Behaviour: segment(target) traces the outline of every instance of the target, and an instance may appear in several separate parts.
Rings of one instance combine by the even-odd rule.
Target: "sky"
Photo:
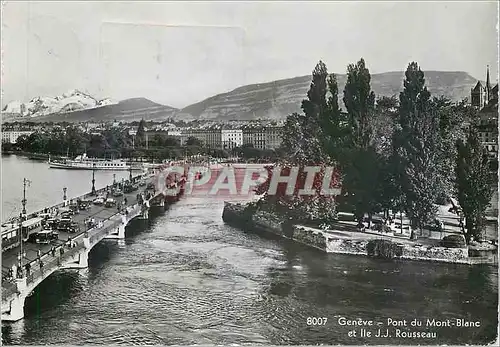
[[[490,65],[491,80],[496,81],[498,72],[498,5],[497,1],[427,2],[256,2],[8,2],[2,4],[2,106],[14,100],[26,102],[36,96],[54,96],[72,89],[86,91],[97,97],[118,100],[134,97],[145,97],[156,102],[180,108],[243,85],[264,82],[310,74],[320,58],[325,62],[330,72],[345,73],[347,65],[363,57],[371,73],[405,70],[409,62],[416,61],[424,70],[464,71],[481,80],[485,79],[486,65]]]

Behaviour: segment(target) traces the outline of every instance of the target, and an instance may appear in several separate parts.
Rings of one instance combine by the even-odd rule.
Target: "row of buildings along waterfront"
[[[189,138],[195,138],[202,142],[205,146],[216,149],[225,149],[229,150],[246,145],[251,145],[255,148],[272,150],[278,148],[281,143],[283,127],[283,122],[270,122],[255,121],[251,122],[230,122],[224,123],[208,122],[194,126],[178,127],[169,123],[163,123],[145,129],[147,136],[164,135],[178,139],[181,145],[186,145]],[[38,125],[26,126],[4,127],[2,134],[2,142],[15,144],[18,138],[23,135],[28,136],[36,131],[43,131],[53,127],[61,127],[57,125],[50,127],[45,125],[37,124]],[[109,127],[121,128],[126,131],[132,136],[136,136],[138,127],[125,124],[115,123],[110,125],[95,123],[93,124],[79,124],[78,127],[83,131],[92,134],[97,134]]]
[[[250,122],[244,125],[232,124],[207,124],[206,126],[194,127],[187,127],[178,132],[172,131],[167,131],[168,135],[178,135],[180,140],[181,145],[186,144],[188,139],[192,137],[201,141],[207,146],[211,148],[232,149],[246,145],[253,145],[253,148],[274,150],[280,146],[282,137],[283,124],[272,122],[266,124],[259,122]]]
[[[185,145],[189,138],[196,138],[210,148],[231,149],[247,145],[260,149],[275,149],[280,146],[283,128],[283,121],[276,122],[266,121],[232,121],[227,123],[209,122],[195,122],[193,126],[177,126],[169,122],[159,123],[147,129],[147,135],[152,136],[159,134],[170,136],[178,139],[181,145]],[[498,83],[493,87],[490,81],[489,69],[487,67],[486,82],[478,81],[471,90],[470,99],[471,104],[478,112],[472,125],[478,129],[481,142],[492,158],[498,158]],[[4,123],[2,131],[2,142],[15,143],[20,136],[24,135],[28,136],[35,131],[42,131],[47,130],[48,126],[44,124],[38,124],[27,126],[20,126],[10,127]],[[117,127],[127,131],[134,137],[138,128],[125,123],[116,122],[112,124],[94,123],[77,124],[83,132],[97,134],[108,127]]]

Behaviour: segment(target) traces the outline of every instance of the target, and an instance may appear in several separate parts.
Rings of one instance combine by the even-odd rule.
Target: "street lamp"
[[[132,162],[130,159],[129,170],[129,180],[131,184],[132,182],[132,178],[133,180],[132,173]]]
[[[116,186],[116,174],[113,174],[113,186]]]
[[[63,189],[63,199],[65,202],[67,198],[66,191],[67,193],[67,189],[65,186]]]
[[[24,214],[20,213],[19,220],[19,236],[20,250],[19,255],[18,273],[22,275],[24,269],[23,268],[23,260],[24,256],[23,251],[23,230],[22,226],[23,222],[23,215]],[[20,277],[18,276],[17,276],[18,278]]]
[[[92,187],[91,194],[92,196],[96,195],[95,182],[95,163],[93,163],[92,172]]]
[[[26,205],[27,201],[26,196],[26,187],[29,183],[30,181],[25,178],[23,180],[23,194],[22,207],[23,205],[22,214],[24,216],[26,216],[27,212],[26,211]]]

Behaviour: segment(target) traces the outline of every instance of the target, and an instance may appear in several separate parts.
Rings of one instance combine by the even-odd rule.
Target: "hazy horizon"
[[[497,2],[441,2],[354,3],[304,2],[275,3],[245,2],[142,3],[94,2],[54,3],[6,2],[2,10],[2,108],[11,101],[26,102],[37,96],[55,96],[72,89],[79,89],[99,98],[109,97],[117,101],[134,97],[143,97],[162,104],[180,108],[245,85],[309,75],[320,58],[325,62],[330,72],[345,74],[347,65],[363,57],[372,74],[405,70],[409,62],[416,60],[424,71],[463,71],[480,80],[485,80],[486,65],[490,65],[490,78],[495,84],[498,79],[498,61]]]

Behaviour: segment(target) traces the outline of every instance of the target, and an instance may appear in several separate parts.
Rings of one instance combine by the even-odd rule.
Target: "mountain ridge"
[[[142,119],[156,121],[166,120],[168,118],[187,121],[194,120],[221,121],[234,120],[254,120],[258,119],[281,120],[293,112],[301,112],[301,101],[306,98],[312,79],[312,75],[304,75],[295,77],[240,86],[228,92],[220,93],[180,109],[154,102],[143,97],[126,99],[116,103],[68,112],[65,108],[60,109],[57,113],[43,114],[33,117],[24,117],[14,120],[44,122],[60,122],[111,121],[115,120],[127,122],[136,121]],[[470,95],[470,90],[479,81],[464,71],[442,71],[432,70],[425,72],[426,85],[431,93],[436,96],[442,95],[454,101],[458,101]],[[371,75],[371,87],[377,97],[384,96],[397,96],[403,88],[404,71],[390,71]],[[339,105],[344,108],[342,99],[344,86],[347,78],[346,74],[336,74],[339,90]],[[34,103],[46,100],[40,96],[29,101]],[[4,121],[7,116],[5,110],[1,115]],[[90,95],[84,97],[91,99]]]
[[[311,74],[268,82],[252,84],[238,87],[228,92],[218,94],[206,99],[183,108],[173,116],[176,120],[189,119],[221,120],[230,119],[251,120],[261,118],[277,120],[283,119],[289,114],[295,112],[301,112],[301,101],[305,99],[312,79]],[[425,71],[426,85],[433,95],[442,95],[456,101],[469,97],[471,89],[478,80],[463,71],[442,71],[432,70]],[[398,96],[403,87],[403,82],[405,75],[405,71],[390,71],[382,73],[371,74],[371,87],[377,96]],[[343,91],[347,77],[347,74],[335,74],[339,87],[339,104],[343,109]]]

